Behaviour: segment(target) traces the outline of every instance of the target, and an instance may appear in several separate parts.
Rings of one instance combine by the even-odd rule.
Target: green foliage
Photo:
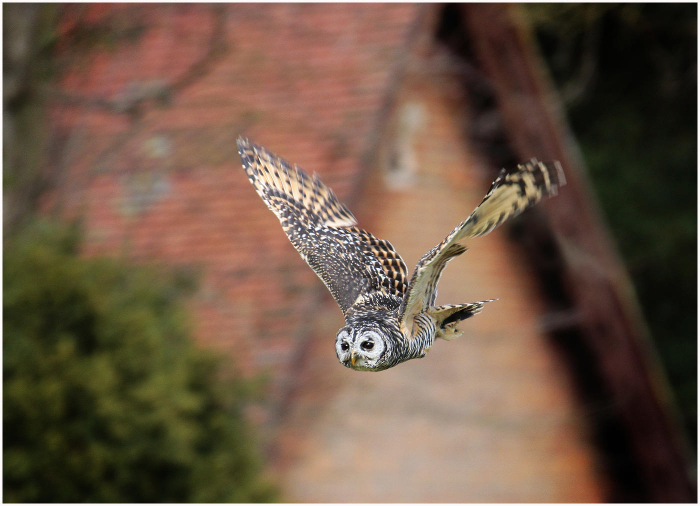
[[[697,29],[697,6],[693,4],[530,4],[528,11],[534,21],[544,54],[560,90],[578,90],[569,96],[568,115],[590,171],[594,186],[637,290],[644,313],[678,399],[691,439],[695,439],[697,422]]]
[[[182,304],[183,286],[170,274],[105,258],[82,259],[76,254],[79,236],[78,230],[41,222],[4,242],[4,501],[13,502],[244,502],[274,500],[274,491],[260,476],[260,464],[252,436],[240,408],[250,393],[250,384],[236,379],[222,380],[214,356],[192,345]]]

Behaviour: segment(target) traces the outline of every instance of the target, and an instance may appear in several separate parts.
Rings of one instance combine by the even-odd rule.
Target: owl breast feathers
[[[435,306],[438,281],[448,261],[465,252],[468,239],[486,234],[509,218],[517,215],[546,197],[555,195],[565,182],[563,171],[559,162],[545,163],[534,160],[518,166],[517,171],[507,174],[503,169],[478,207],[442,241],[420,259],[409,281],[404,261],[391,244],[358,227],[354,215],[317,176],[310,177],[303,170],[244,138],[239,136],[238,147],[244,169],[255,189],[271,211],[277,216],[291,243],[328,288],[344,314],[346,325],[338,331],[336,338],[336,354],[343,365],[357,370],[380,371],[410,359],[424,357],[436,338],[452,340],[462,335],[457,323],[480,312],[489,300],[462,304]]]

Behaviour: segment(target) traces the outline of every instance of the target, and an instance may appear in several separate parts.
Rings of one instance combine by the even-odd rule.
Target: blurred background
[[[693,4],[197,4],[4,4],[3,451],[5,502],[581,502],[620,501],[695,502],[697,423],[697,7]],[[446,270],[440,285],[439,304],[500,298],[477,318],[464,323],[463,339],[438,343],[427,357],[381,373],[358,373],[339,366],[332,345],[343,316],[320,281],[300,258],[241,170],[235,140],[240,133],[320,176],[350,206],[362,226],[395,246],[410,268],[479,203],[499,169],[532,158],[561,160],[569,184],[555,197],[476,242]]]

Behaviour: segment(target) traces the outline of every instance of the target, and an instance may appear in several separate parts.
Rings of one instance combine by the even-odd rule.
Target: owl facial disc
[[[386,347],[385,341],[377,331],[364,329],[362,330],[356,330],[350,327],[343,327],[338,333],[336,339],[336,353],[340,362],[347,367],[357,370],[376,370],[381,369],[380,361],[383,357]]]

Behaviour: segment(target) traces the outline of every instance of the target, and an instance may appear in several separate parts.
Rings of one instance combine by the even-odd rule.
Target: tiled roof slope
[[[341,198],[347,198],[361,171],[361,162],[419,7],[406,4],[237,4],[227,5],[123,4],[71,6],[61,23],[60,56],[67,68],[53,109],[53,125],[63,142],[59,163],[68,168],[56,197],[68,214],[81,213],[87,226],[86,254],[125,252],[130,258],[193,267],[201,272],[202,286],[195,300],[197,337],[202,341],[229,352],[246,372],[277,370],[289,360],[305,299],[319,282],[289,244],[273,214],[267,210],[241,171],[235,140],[242,133],[311,171],[317,171]],[[87,51],[77,33],[97,34],[97,41]]]

